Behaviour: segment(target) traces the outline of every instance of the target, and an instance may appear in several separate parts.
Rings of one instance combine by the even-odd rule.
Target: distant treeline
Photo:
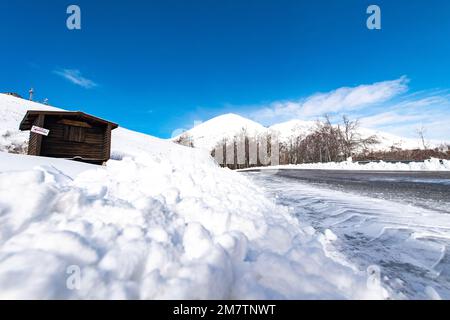
[[[424,149],[405,150],[393,148],[388,151],[382,151],[372,152],[365,154],[359,154],[353,157],[354,161],[415,161],[423,161],[432,158],[434,158],[450,160],[450,151],[440,150],[438,148],[434,149]]]

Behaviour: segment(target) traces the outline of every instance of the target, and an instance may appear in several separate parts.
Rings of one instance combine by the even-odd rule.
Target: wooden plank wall
[[[43,138],[41,155],[45,156],[63,158],[81,157],[87,159],[105,159],[105,148],[104,139],[105,131],[104,127],[99,127],[85,128],[85,137],[84,142],[80,142],[68,141],[64,139],[64,131],[65,125],[58,123],[56,119],[48,118],[45,123],[45,128],[50,130],[49,136]]]
[[[111,142],[112,128],[111,124],[108,124],[104,135],[104,140],[103,144],[104,152],[104,157],[105,161],[109,160],[111,156]]]

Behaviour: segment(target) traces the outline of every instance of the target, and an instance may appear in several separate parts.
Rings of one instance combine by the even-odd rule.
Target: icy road
[[[303,221],[307,222],[320,231],[330,230],[338,237],[329,248],[332,254],[350,262],[362,270],[375,267],[381,271],[381,281],[395,298],[427,299],[436,298],[450,299],[450,174],[443,172],[389,172],[314,170],[288,170],[244,172],[280,204],[290,207],[293,214]]]

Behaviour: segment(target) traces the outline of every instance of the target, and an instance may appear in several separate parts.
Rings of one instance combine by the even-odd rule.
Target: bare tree
[[[342,142],[342,149],[345,159],[353,155],[353,153],[360,143],[362,137],[357,132],[359,125],[359,120],[351,121],[345,114],[342,118],[342,125],[343,129],[340,130]]]
[[[314,130],[309,134],[305,136],[300,135],[292,138],[287,142],[284,143],[280,149],[280,158],[283,163],[300,164],[298,163],[341,161],[362,151],[367,150],[370,146],[379,142],[375,135],[363,138],[358,132],[359,122],[350,120],[348,117],[344,116],[341,124],[333,124],[330,116],[326,114],[322,120],[317,120]]]
[[[379,143],[377,136],[373,135],[368,137],[364,137],[358,132],[359,124],[358,120],[351,120],[345,116],[342,119],[342,123],[337,124],[333,124],[330,116],[326,115],[322,120],[317,120],[315,128],[309,134],[293,136],[282,144],[278,144],[278,137],[273,137],[270,135],[265,135],[249,136],[245,129],[238,135],[228,141],[226,140],[221,141],[212,153],[212,155],[220,158],[222,154],[225,161],[222,165],[234,169],[270,165],[275,161],[282,164],[296,164],[316,162],[337,162],[362,153],[367,154],[371,153],[370,146]]]
[[[429,149],[428,148],[428,146],[426,142],[425,141],[426,128],[422,125],[421,127],[416,129],[416,132],[421,142],[424,149],[425,150]]]

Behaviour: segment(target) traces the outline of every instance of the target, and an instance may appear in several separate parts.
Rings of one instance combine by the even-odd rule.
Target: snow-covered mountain
[[[389,150],[394,147],[407,150],[418,149],[423,149],[423,145],[419,138],[415,139],[402,137],[396,135],[381,131],[372,129],[364,128],[359,128],[358,131],[360,135],[364,138],[372,136],[376,136],[379,142],[379,143],[370,147],[375,151],[380,151]],[[429,147],[434,148],[438,147],[444,142],[433,141],[429,141]]]
[[[230,113],[219,116],[202,123],[187,131],[186,132],[193,140],[196,147],[208,150],[212,150],[218,143],[224,139],[232,139],[234,136],[243,132],[243,129],[250,136],[255,136],[263,133],[267,130],[265,127],[258,123],[235,114]],[[174,138],[174,140],[178,139],[180,136]]]
[[[278,205],[248,179],[238,173],[218,167],[206,151],[184,147],[168,141],[121,128],[112,132],[112,158],[105,167],[58,159],[13,154],[0,151],[0,299],[305,299],[386,298],[387,292],[383,287],[373,285],[367,288],[367,276],[349,262],[333,255],[333,234],[328,230],[323,234],[304,224],[285,207]],[[1,149],[6,150],[25,144],[29,133],[18,132],[19,123],[28,109],[47,109],[51,107],[0,94],[0,118]],[[236,121],[242,119],[228,116]]]
[[[245,130],[249,136],[255,136],[263,134],[269,134],[276,135],[280,142],[286,143],[299,136],[305,136],[312,132],[316,126],[316,121],[306,121],[295,119],[285,122],[273,125],[267,128],[256,122],[235,114],[226,114],[211,119],[185,132],[185,134],[191,136],[195,147],[207,150],[211,150],[224,139],[230,139],[240,134]],[[374,151],[389,150],[394,146],[403,149],[422,149],[423,146],[419,138],[415,139],[402,137],[377,130],[365,128],[359,128],[358,133],[364,138],[376,135],[380,143],[370,147]],[[430,148],[435,148],[449,142],[442,141],[435,141],[427,140],[427,143]],[[179,136],[173,139],[178,140]]]

